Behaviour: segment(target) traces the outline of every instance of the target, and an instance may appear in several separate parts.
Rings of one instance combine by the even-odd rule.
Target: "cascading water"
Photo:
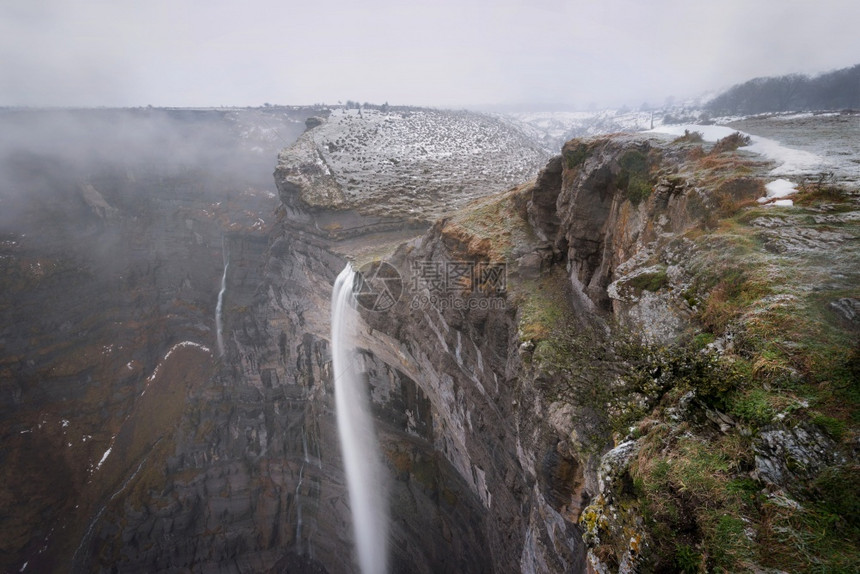
[[[229,263],[229,254],[226,249],[224,240],[222,237],[222,256],[224,264],[224,268],[222,277],[220,290],[218,296],[216,308],[216,320],[217,342],[220,356],[224,354],[223,327],[223,320],[222,315],[224,294],[226,290],[226,282]]]
[[[348,263],[335,282],[332,295],[332,329],[331,336],[337,422],[345,469],[359,563],[362,574],[380,574],[386,572],[387,558],[388,512],[381,464],[363,378],[357,367],[357,356],[354,343],[357,314],[353,289],[355,274]]]
[[[299,479],[296,488],[295,497],[296,503],[297,517],[296,540],[297,551],[300,555],[302,548],[301,541],[301,534],[303,523],[302,517],[301,494],[301,489],[305,465],[304,462],[300,468]]]

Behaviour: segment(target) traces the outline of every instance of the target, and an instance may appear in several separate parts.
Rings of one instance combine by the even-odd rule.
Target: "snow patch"
[[[798,191],[793,182],[783,179],[777,179],[765,185],[766,192],[766,196],[758,199],[758,203],[784,207],[789,207],[793,205],[793,200],[784,198],[794,194]]]
[[[152,373],[147,379],[147,385],[153,381],[157,376],[160,368],[164,361],[166,361],[177,349],[185,347],[195,347],[211,355],[212,353],[209,348],[201,344],[190,341],[184,341],[174,345],[165,355],[160,363],[155,368]],[[142,396],[145,392],[145,388],[141,395]]]
[[[790,181],[783,179],[777,179],[765,185],[768,198],[784,198],[797,192],[795,184]]]
[[[102,465],[108,457],[111,454],[113,442],[115,438],[114,436],[111,441],[111,446],[106,450],[98,464],[96,465],[95,470],[99,470]]]
[[[686,131],[701,133],[704,141],[713,142],[731,135],[737,132],[750,138],[751,144],[742,149],[759,154],[779,164],[770,173],[774,175],[781,175],[800,174],[821,171],[828,163],[824,158],[810,152],[785,147],[777,141],[762,137],[748,134],[726,126],[714,125],[701,125],[689,124],[685,125],[661,125],[645,133],[662,133],[682,137]]]

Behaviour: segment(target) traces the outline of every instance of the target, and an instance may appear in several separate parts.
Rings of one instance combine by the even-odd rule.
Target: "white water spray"
[[[348,263],[335,282],[332,295],[332,330],[331,334],[334,384],[338,428],[345,469],[359,563],[362,574],[385,574],[387,565],[388,512],[381,465],[364,381],[358,368],[354,339],[357,315],[353,290],[355,274]]]
[[[225,247],[224,239],[222,237],[222,256],[224,264],[224,268],[222,277],[220,290],[218,296],[216,310],[216,320],[217,342],[220,355],[224,356],[223,325],[222,311],[223,305],[223,300],[226,289],[226,282],[229,263],[229,255]]]

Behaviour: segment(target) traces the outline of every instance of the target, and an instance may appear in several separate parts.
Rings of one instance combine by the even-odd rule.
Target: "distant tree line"
[[[745,115],[772,112],[860,109],[860,63],[858,65],[813,77],[797,74],[775,77],[757,78],[733,87],[715,98],[706,106],[709,111],[716,114],[740,114]]]
[[[366,102],[362,104],[356,101],[348,100],[347,101],[344,108],[349,109],[372,109],[380,111],[385,112],[389,111],[390,107],[388,103],[389,102],[379,105]]]

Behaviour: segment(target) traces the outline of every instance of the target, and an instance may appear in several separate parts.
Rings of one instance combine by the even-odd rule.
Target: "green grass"
[[[846,434],[848,425],[845,421],[819,413],[814,413],[811,418],[811,421],[816,425],[821,428],[834,439],[840,442]]]
[[[619,163],[621,170],[618,176],[618,187],[625,190],[627,199],[634,205],[637,205],[649,197],[652,191],[652,187],[650,183],[649,164],[647,155],[640,151],[636,150],[630,150],[620,158]]]
[[[564,273],[557,271],[550,274],[544,274],[538,279],[518,282],[515,286],[516,291],[522,295],[518,306],[520,341],[533,341],[537,343],[554,338],[554,334],[564,331],[567,325],[572,324],[572,310],[567,298],[568,287],[567,279]]]
[[[841,467],[826,469],[809,485],[804,495],[799,498],[801,508],[786,508],[767,500],[761,502],[758,534],[760,541],[760,563],[765,566],[793,572],[812,573],[830,573],[855,572],[860,560],[858,545],[860,538],[860,495],[856,486],[856,477],[860,467],[849,465]]]
[[[716,339],[713,333],[703,332],[705,333],[699,333],[694,336],[692,345],[694,349],[699,350],[705,349],[709,344],[713,343]]]
[[[600,512],[596,501],[582,522],[587,531],[600,530],[600,544],[594,550],[614,565],[628,539],[618,533],[630,526],[623,514],[630,509],[641,514],[644,536],[641,572],[744,572],[760,567],[796,572],[855,572],[860,561],[859,508],[856,484],[858,466],[829,467],[816,477],[793,480],[782,489],[801,506],[775,503],[766,485],[754,478],[755,458],[753,447],[759,432],[767,428],[816,427],[828,435],[851,462],[850,447],[858,435],[860,387],[860,344],[856,333],[831,310],[830,303],[840,297],[860,298],[851,271],[834,274],[834,269],[856,269],[857,247],[783,254],[767,250],[775,232],[753,224],[757,218],[778,215],[802,227],[860,236],[860,223],[848,220],[818,224],[815,217],[821,213],[844,213],[854,199],[825,181],[808,183],[798,196],[797,208],[777,212],[758,206],[753,199],[762,193],[764,166],[741,154],[723,153],[744,144],[742,138],[730,137],[712,155],[691,154],[679,174],[695,185],[687,191],[687,211],[693,223],[684,240],[688,245],[679,264],[692,280],[676,292],[664,291],[690,313],[697,330],[673,346],[648,345],[614,324],[609,338],[593,332],[557,329],[568,320],[542,292],[523,306],[522,318],[542,335],[533,355],[553,399],[588,407],[598,413],[617,442],[631,436],[640,441],[641,451],[629,468],[630,480],[601,503],[605,512],[617,512],[618,518]],[[616,186],[636,205],[648,198],[652,157],[634,149],[622,155]],[[632,277],[626,284],[640,293],[674,287],[664,269]],[[568,163],[580,166],[588,147],[565,149]],[[691,391],[694,398],[681,410],[678,402]],[[649,263],[671,260],[657,254]]]
[[[563,154],[567,168],[571,170],[578,168],[579,166],[583,164],[590,154],[590,150],[588,145],[582,142],[578,142],[573,145],[564,147]]]
[[[748,462],[743,454],[748,446],[731,437],[724,437],[710,443],[686,434],[665,447],[666,436],[649,437],[631,471],[646,522],[660,524],[660,528],[652,528],[650,542],[652,553],[649,559],[656,572],[738,571],[754,552],[754,544],[747,534],[750,517],[755,515],[755,503],[759,487],[740,472]]]
[[[776,413],[769,400],[769,394],[761,388],[755,388],[745,391],[733,393],[728,400],[728,412],[743,421],[757,427],[763,426],[771,422]]]
[[[665,269],[653,272],[640,274],[626,282],[638,292],[647,291],[656,292],[668,284],[669,280]]]

